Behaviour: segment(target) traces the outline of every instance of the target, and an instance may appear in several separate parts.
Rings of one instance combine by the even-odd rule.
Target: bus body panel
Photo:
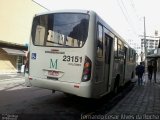
[[[77,96],[86,97],[84,98],[89,98],[93,97],[91,91],[92,93],[91,87],[91,83],[89,82],[77,84],[75,83],[71,83],[59,81],[48,80],[44,79],[36,78],[32,78],[31,83],[34,86],[46,89],[54,90],[66,93],[72,94]]]
[[[42,48],[35,47],[35,51],[34,48],[30,54],[31,56],[30,62],[30,66],[35,66],[37,67],[32,67],[32,69],[30,69],[30,76],[37,78],[44,79],[48,79],[62,81],[69,82],[80,83],[81,81],[82,74],[83,70],[84,58],[85,58],[83,53],[79,52],[78,55],[76,51],[80,51],[76,49],[73,51],[63,50],[55,48],[53,49],[59,50],[57,51],[51,51],[53,48],[44,48],[46,49]],[[62,54],[63,53],[65,54]]]
[[[93,11],[62,11],[58,12],[55,12],[56,16],[62,13],[81,14],[81,13],[89,15],[89,21],[88,27],[87,36],[81,36],[86,38],[84,44],[80,47],[72,47],[50,46],[54,43],[46,43],[43,45],[50,45],[48,46],[41,46],[33,45],[37,42],[33,43],[33,37],[30,42],[30,57],[29,72],[29,76],[32,85],[43,88],[48,89],[59,91],[66,93],[72,94],[83,97],[90,98],[97,98],[101,97],[110,92],[114,89],[117,76],[119,76],[119,86],[123,86],[127,82],[129,81],[133,72],[135,67],[134,60],[132,61],[127,58],[129,56],[129,51],[130,47],[126,43],[120,36]],[[127,48],[126,55],[121,56],[121,58],[115,57],[115,37],[121,40],[122,44],[126,44]],[[103,54],[101,58],[97,57],[97,40],[98,30],[97,28],[99,24],[102,25],[103,31],[102,29],[103,36],[102,34],[103,44]],[[86,61],[86,56],[91,62],[91,74],[90,79],[84,82],[82,80],[84,72],[84,65]],[[51,39],[56,34],[63,36],[63,34],[55,32],[52,28],[47,28],[49,33],[45,32],[44,34],[39,34],[36,32],[37,35],[42,36],[45,34],[52,34],[48,37],[44,37],[47,39]],[[76,30],[76,32],[71,32],[69,37],[81,31],[76,28],[85,25],[83,24],[77,24],[73,29],[73,31]],[[44,26],[46,25],[45,21],[48,17],[46,16],[42,25],[35,29],[41,29],[40,32],[44,32]],[[39,14],[40,17],[46,15],[46,14]],[[52,12],[48,13],[52,18]],[[66,28],[64,26],[62,32],[64,32]],[[62,41],[65,41],[64,36]],[[120,51],[116,50],[117,54]],[[74,38],[74,35],[73,39],[80,39],[78,38]],[[39,45],[44,44],[40,42]],[[66,25],[65,23],[60,25]],[[40,36],[39,41],[42,38]],[[84,30],[83,33],[87,32]],[[69,28],[72,26],[68,26]],[[56,20],[52,21],[55,22]]]

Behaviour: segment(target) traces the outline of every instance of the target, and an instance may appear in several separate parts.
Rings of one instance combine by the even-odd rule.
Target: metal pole
[[[144,43],[145,55],[145,72],[147,72],[147,44],[146,35],[146,31],[145,20],[145,16],[144,18]]]

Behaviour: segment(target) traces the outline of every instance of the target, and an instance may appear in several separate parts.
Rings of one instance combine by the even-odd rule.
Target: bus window
[[[40,44],[38,45],[43,45],[44,43],[45,29],[43,26],[38,25],[36,28],[35,42],[36,45]]]
[[[50,46],[55,47],[53,46],[68,47],[81,47],[84,45],[88,35],[89,17],[89,15],[88,14],[78,13],[58,13],[54,14],[49,14],[37,16],[34,18],[33,23],[31,35],[32,35],[33,44],[37,46]]]
[[[129,54],[130,60],[132,62],[134,62],[136,59],[136,51],[134,49],[130,48],[130,54],[129,52],[130,56]]]
[[[126,61],[129,62],[129,48],[125,49],[127,50],[126,55]]]
[[[123,57],[124,55],[124,45],[121,40],[118,40],[118,57]]]
[[[98,57],[102,57],[103,55],[103,29],[102,25],[99,24],[97,30],[98,33],[97,38],[97,55]]]
[[[133,55],[131,47],[129,50],[129,61],[132,61],[133,59]]]
[[[117,57],[117,44],[118,38],[116,36],[115,38],[114,41],[115,39],[114,50],[114,56]]]

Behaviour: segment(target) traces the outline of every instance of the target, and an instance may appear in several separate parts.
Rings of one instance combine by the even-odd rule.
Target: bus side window
[[[120,58],[124,57],[124,45],[120,39],[118,39],[118,57]]]
[[[118,53],[117,48],[117,44],[118,38],[116,36],[114,39],[114,57],[117,58],[117,51]]]
[[[136,61],[136,53],[133,49],[133,62]]]
[[[103,55],[103,29],[102,25],[99,24],[97,30],[97,55],[98,57],[102,57]]]
[[[129,61],[131,62],[133,59],[133,53],[131,52],[133,52],[131,48],[129,50]]]
[[[125,49],[127,50],[126,55],[126,61],[129,62],[129,48]]]
[[[134,50],[132,48],[132,61],[133,63],[136,59],[136,54]]]

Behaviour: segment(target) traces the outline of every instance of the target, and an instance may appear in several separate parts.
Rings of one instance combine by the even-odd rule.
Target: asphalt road
[[[24,77],[22,76],[12,76],[8,77],[4,77],[4,79],[0,79],[0,111],[1,115],[0,118],[6,117],[6,115],[18,115],[15,117],[26,119],[31,119],[40,120],[45,118],[46,120],[51,119],[58,119],[56,120],[63,119],[67,119],[71,120],[78,119],[82,119],[83,114],[84,115],[91,114],[102,114],[107,112],[105,111],[108,111],[118,103],[125,95],[123,94],[122,93],[114,97],[110,95],[104,97],[100,99],[87,99],[74,96],[68,96],[60,92],[55,92],[57,93],[52,94],[51,90],[42,89],[34,87],[26,87],[24,81],[25,83]],[[126,91],[125,94],[127,93]]]

